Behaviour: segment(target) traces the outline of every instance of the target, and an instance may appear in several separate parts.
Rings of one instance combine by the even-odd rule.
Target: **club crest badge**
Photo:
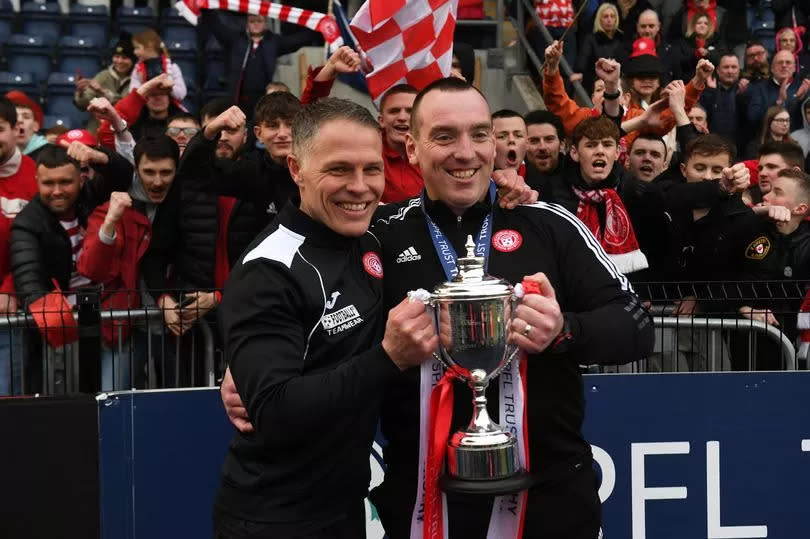
[[[765,236],[759,236],[749,244],[746,249],[745,256],[746,258],[754,260],[761,260],[765,258],[769,252],[771,247],[771,241]]]
[[[383,267],[382,262],[378,254],[372,251],[364,254],[362,260],[365,271],[370,275],[376,278],[383,278]]]
[[[492,238],[492,246],[497,250],[501,252],[507,253],[515,251],[522,245],[523,239],[521,234],[515,230],[505,229],[494,234]]]

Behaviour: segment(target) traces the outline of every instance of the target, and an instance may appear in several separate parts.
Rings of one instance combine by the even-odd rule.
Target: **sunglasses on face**
[[[181,132],[187,136],[192,137],[198,133],[199,129],[194,127],[178,128],[180,127],[168,127],[165,133],[169,136],[178,136]]]

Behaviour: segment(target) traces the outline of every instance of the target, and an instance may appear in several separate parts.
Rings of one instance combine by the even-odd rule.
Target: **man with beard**
[[[524,160],[527,149],[527,130],[525,122],[522,116],[513,110],[503,109],[493,113],[492,120],[496,143],[495,169],[502,169],[510,168],[517,171],[521,176],[525,176],[525,167]]]
[[[206,169],[183,160],[180,170],[182,185],[182,202],[180,210],[180,244],[177,259],[178,276],[181,288],[188,289],[183,298],[195,300],[183,312],[184,321],[190,326],[214,308],[218,301],[216,291],[224,288],[230,269],[249,244],[269,221],[265,208],[250,201],[216,194],[216,171],[212,168]],[[247,137],[247,131],[244,124],[238,127],[224,127],[219,133],[215,151],[216,159],[235,161],[243,158],[243,150]],[[232,106],[227,101],[219,100],[203,106],[204,129]]]
[[[745,91],[751,83],[762,81],[770,79],[770,72],[768,52],[761,42],[755,40],[747,42],[744,52],[744,63],[741,75],[740,82],[741,91]]]
[[[564,147],[564,132],[562,123],[557,116],[546,110],[537,110],[528,113],[524,119],[527,127],[526,182],[543,196],[544,191],[552,184],[551,178],[560,173]]]

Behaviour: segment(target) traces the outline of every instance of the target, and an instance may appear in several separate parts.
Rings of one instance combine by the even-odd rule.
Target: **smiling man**
[[[528,444],[530,459],[538,486],[528,492],[524,537],[545,538],[594,539],[600,531],[600,509],[590,451],[580,431],[585,407],[576,357],[587,357],[597,363],[623,363],[648,354],[653,342],[652,323],[624,277],[607,258],[580,221],[560,208],[542,203],[501,211],[491,181],[495,155],[495,140],[488,104],[478,90],[458,78],[438,80],[421,91],[414,102],[406,146],[411,163],[420,167],[426,186],[421,198],[391,207],[392,217],[375,221],[374,232],[380,239],[385,270],[384,297],[390,305],[411,289],[430,289],[449,278],[455,267],[455,256],[440,255],[447,244],[454,255],[463,252],[468,234],[476,238],[478,251],[487,257],[488,272],[516,284],[526,278],[538,282],[542,292],[524,299],[511,328],[514,340],[527,352]],[[389,445],[385,448],[386,480],[371,493],[387,534],[392,539],[420,536],[424,525],[422,472],[426,448],[428,418],[425,413],[434,378],[411,368],[386,392],[381,424]],[[447,495],[449,536],[473,539],[486,537],[492,511],[492,497]],[[470,417],[469,390],[459,389],[454,403],[452,429],[457,429]],[[490,384],[488,402],[498,403],[499,384]],[[405,250],[420,255],[398,260]],[[441,518],[441,514],[431,513],[428,519]],[[510,536],[496,531],[494,537]]]
[[[293,120],[294,147],[288,158],[290,171],[300,190],[300,204],[287,203],[275,221],[252,243],[231,274],[218,313],[232,373],[255,431],[235,434],[227,452],[213,515],[216,539],[283,537],[354,539],[365,536],[364,500],[369,482],[368,456],[376,429],[379,405],[390,383],[403,369],[420,364],[428,357],[438,341],[424,306],[404,301],[390,311],[381,344],[382,323],[386,315],[383,304],[381,248],[374,235],[366,233],[385,186],[379,126],[367,110],[346,100],[327,98],[305,108]],[[346,133],[352,133],[352,144],[346,144]]]

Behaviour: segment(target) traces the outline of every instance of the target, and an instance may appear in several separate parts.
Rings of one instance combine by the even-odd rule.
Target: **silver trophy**
[[[449,439],[445,474],[439,482],[444,491],[497,495],[520,491],[528,487],[528,474],[519,467],[517,442],[515,436],[492,421],[487,410],[485,393],[490,381],[497,377],[518,354],[517,345],[507,344],[507,335],[518,302],[513,287],[505,281],[485,274],[485,258],[475,256],[475,245],[470,235],[466,243],[467,256],[457,259],[458,273],[452,280],[437,286],[428,301],[432,308],[440,341],[440,352],[433,355],[454,375],[467,382],[473,393],[473,414],[468,429],[453,433]]]

